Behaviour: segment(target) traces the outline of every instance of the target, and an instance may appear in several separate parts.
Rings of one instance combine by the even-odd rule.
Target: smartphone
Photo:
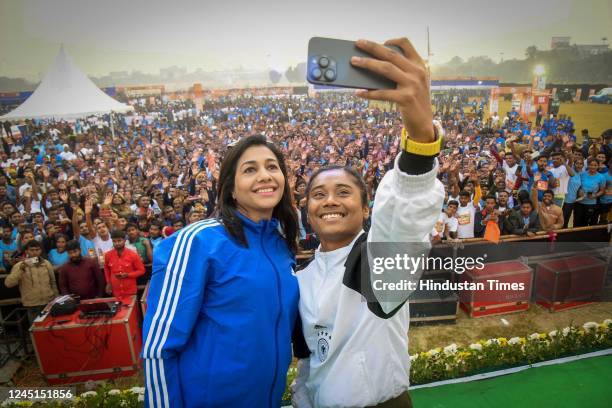
[[[307,81],[312,84],[336,87],[364,89],[396,89],[396,83],[389,79],[366,69],[353,66],[350,61],[353,56],[374,58],[373,56],[356,47],[355,42],[321,37],[314,37],[309,40],[307,64]],[[386,46],[394,51],[402,54],[401,48],[395,46]]]
[[[38,262],[38,257],[31,257],[33,258],[28,258],[24,259],[24,262],[29,265],[32,265]]]

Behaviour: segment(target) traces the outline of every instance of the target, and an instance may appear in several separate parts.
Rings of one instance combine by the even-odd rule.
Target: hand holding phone
[[[356,42],[320,37],[312,37],[308,45],[308,63],[307,80],[312,84],[351,88],[368,89],[396,89],[396,82],[378,73],[351,65],[351,58],[355,56],[364,58],[373,56],[358,47]],[[388,48],[393,52],[402,53],[401,49],[395,45]]]

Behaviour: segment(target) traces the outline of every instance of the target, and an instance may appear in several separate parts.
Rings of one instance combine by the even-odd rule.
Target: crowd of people
[[[305,190],[308,179],[324,165],[350,166],[365,179],[370,205],[383,176],[392,166],[399,147],[402,119],[396,111],[386,111],[350,95],[329,93],[312,98],[304,96],[263,98],[243,97],[209,101],[198,111],[190,100],[135,104],[136,110],[131,116],[114,115],[112,128],[109,115],[71,122],[24,121],[18,134],[7,121],[1,128],[3,148],[0,154],[0,226],[2,231],[0,266],[7,274],[6,286],[20,286],[24,306],[40,308],[59,293],[76,293],[86,298],[113,294],[118,297],[136,293],[136,279],[151,265],[155,248],[164,238],[194,222],[214,216],[221,158],[238,140],[247,135],[263,135],[277,146],[285,157],[299,223],[299,240],[301,249],[315,249],[319,243],[306,218]],[[612,197],[612,129],[597,138],[584,129],[578,139],[571,118],[562,115],[548,117],[538,126],[526,121],[514,109],[501,118],[496,112],[484,119],[482,101],[469,100],[471,95],[457,91],[451,95],[434,97],[435,120],[445,132],[438,176],[446,188],[446,200],[431,236],[432,242],[482,237],[493,221],[501,233],[531,236],[541,231],[607,223]]]

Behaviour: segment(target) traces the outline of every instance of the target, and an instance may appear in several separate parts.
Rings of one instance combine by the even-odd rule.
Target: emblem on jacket
[[[317,355],[320,361],[323,362],[327,359],[329,352],[331,340],[331,333],[326,329],[317,332],[318,341],[317,342]]]

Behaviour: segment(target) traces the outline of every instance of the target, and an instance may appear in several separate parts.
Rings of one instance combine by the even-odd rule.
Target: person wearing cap
[[[125,233],[115,229],[111,234],[111,238],[113,243],[113,249],[108,252],[104,255],[104,271],[106,282],[106,293],[110,294],[119,299],[128,297],[137,293],[137,278],[145,274],[145,269],[144,265],[139,255],[135,252],[125,247]]]

